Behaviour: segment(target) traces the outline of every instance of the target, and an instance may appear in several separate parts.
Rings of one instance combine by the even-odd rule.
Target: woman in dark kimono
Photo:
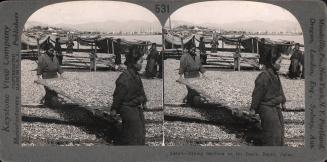
[[[121,43],[121,39],[118,38],[117,41],[116,46],[114,46],[115,63],[117,66],[121,64],[121,56],[123,52],[122,44]]]
[[[60,38],[56,38],[54,50],[55,50],[57,59],[58,59],[59,65],[62,65],[62,62],[63,58],[61,45],[59,41]]]
[[[285,104],[286,100],[280,80],[278,73],[282,57],[277,55],[273,57],[269,53],[266,57],[266,67],[263,72],[259,74],[255,81],[255,87],[252,94],[252,101],[250,111],[251,114],[259,114],[261,120],[262,132],[262,144],[265,146],[280,146],[284,145],[284,123],[282,113],[282,109],[285,109]]]
[[[199,55],[195,53],[196,50],[195,45],[191,44],[188,48],[188,52],[184,53],[181,58],[180,61],[180,65],[179,72],[180,76],[179,80],[182,80],[184,74],[184,78],[195,78],[200,77],[200,73],[201,71],[203,78],[204,76],[205,71],[202,65],[201,60]],[[199,102],[199,99],[200,97],[197,92],[196,92],[187,86],[186,87],[188,91],[187,96],[185,97],[183,102],[185,102],[188,104],[196,106]]]
[[[45,54],[42,54],[38,59],[38,64],[37,73],[38,79],[47,79],[58,78],[58,75],[59,73],[61,78],[62,76],[63,70],[59,64],[59,60],[58,62],[57,57],[54,56],[54,48],[50,45],[46,45],[45,51],[46,50]],[[45,95],[42,100],[41,102],[45,101],[44,102],[44,104],[48,106],[52,106],[53,101],[58,95],[55,91],[48,89],[50,88],[44,87],[45,89]]]
[[[160,78],[164,77],[163,76],[163,51],[164,50],[160,51],[158,56],[157,63],[159,67],[158,73],[157,77]]]
[[[67,50],[66,48],[66,53],[73,53],[73,49],[74,45],[73,40],[68,40],[67,44],[66,42]]]
[[[118,144],[123,145],[145,145],[145,127],[143,109],[147,108],[146,107],[147,98],[145,94],[143,86],[139,73],[142,67],[143,58],[141,54],[136,47],[130,47],[128,56],[126,54],[126,60],[125,64],[128,68],[122,72],[122,73],[116,81],[116,87],[113,96],[113,103],[111,108],[111,112],[113,115],[117,113],[121,115],[122,121],[122,131],[120,136]]]
[[[299,43],[296,43],[294,48],[291,53],[291,59],[290,57],[291,63],[289,69],[289,78],[293,79],[297,79],[295,78],[300,77],[301,70],[300,67],[300,60],[302,53],[299,49]]]
[[[305,58],[303,51],[302,53],[301,51],[300,60],[300,65],[301,69],[300,67],[301,74],[301,78],[304,79],[305,77],[305,72],[304,67],[305,69],[304,64],[305,60],[304,62]]]
[[[159,54],[156,48],[156,43],[152,43],[152,44],[149,55],[147,57],[147,63],[145,71],[145,76],[149,78],[152,78],[156,76],[157,72],[157,61],[159,56],[158,56]]]
[[[200,37],[199,47],[198,47],[200,51],[200,58],[202,63],[205,64],[206,64],[207,58],[205,46],[204,39],[204,37]]]

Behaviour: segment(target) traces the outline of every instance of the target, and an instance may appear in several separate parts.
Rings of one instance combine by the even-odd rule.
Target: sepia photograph
[[[40,1],[23,1],[13,0],[0,3],[1,23],[0,42],[1,72],[0,81],[2,85],[0,109],[1,136],[0,141],[0,161],[132,161],[136,162],[153,161],[250,161],[326,161],[326,154],[326,77],[327,60],[326,55],[326,3],[319,0],[205,0],[101,0],[72,1],[62,0]]]
[[[51,4],[39,9],[32,14],[25,24],[21,37],[21,93],[22,101],[21,105],[22,123],[22,146],[63,146],[134,145],[161,146],[163,142],[162,128],[163,122],[163,109],[162,48],[162,27],[157,17],[144,7],[132,3],[107,1],[76,1]]]
[[[297,19],[287,10],[278,6],[266,3],[245,1],[212,1],[194,3],[184,6],[172,13],[166,22],[163,30],[164,40],[164,131],[165,146],[277,146],[304,147],[305,88],[304,55],[304,40],[301,27]]]

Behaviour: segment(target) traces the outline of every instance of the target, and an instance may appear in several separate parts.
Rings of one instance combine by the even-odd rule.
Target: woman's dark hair
[[[189,52],[193,47],[196,47],[194,43],[189,43],[186,47],[186,48]]]
[[[300,43],[296,43],[293,45],[300,47]]]
[[[272,68],[273,67],[272,56],[271,52],[268,52],[265,57],[265,66],[268,68]]]
[[[273,68],[273,64],[281,57],[281,55],[277,47],[272,47],[270,48],[275,48],[275,50],[271,50],[273,49],[269,50],[269,51],[266,55],[266,64],[265,64],[267,68]]]
[[[55,47],[51,44],[53,43],[47,42],[45,44],[41,45],[42,47],[41,48],[46,51],[47,51],[51,48],[53,48]]]
[[[50,46],[45,52],[45,54],[46,54],[51,57],[53,56],[54,49],[55,48]],[[50,52],[51,51],[53,52]]]
[[[132,67],[142,56],[141,51],[140,53],[139,48],[136,48],[138,47],[134,45],[129,48],[129,52],[125,55],[126,59],[127,60],[123,63],[128,67]]]

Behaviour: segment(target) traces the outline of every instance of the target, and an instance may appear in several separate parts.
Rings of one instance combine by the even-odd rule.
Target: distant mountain
[[[101,22],[96,22],[81,24],[63,24],[49,25],[33,21],[29,21],[25,24],[25,28],[30,28],[34,26],[46,26],[59,27],[63,29],[75,30],[84,31],[89,31],[94,32],[92,31],[105,32],[131,32],[150,31],[154,31],[161,32],[161,25],[157,22],[151,22],[140,20],[136,20],[125,22],[113,21],[109,21]],[[231,23],[209,23],[195,24],[191,22],[185,21],[175,20],[171,21],[172,28],[183,25],[192,26],[199,26],[206,27],[214,29],[233,30],[240,30],[250,32],[262,32],[266,31],[271,32],[288,32],[301,31],[301,28],[299,24],[295,22],[282,20],[274,21],[262,21],[256,20],[250,21],[246,21]],[[169,27],[169,22],[167,21],[164,27]]]
[[[284,32],[288,32],[301,31],[301,28],[299,24],[295,22],[291,21],[282,20],[270,21],[259,21],[261,20],[246,21],[230,23],[218,23],[220,22],[214,23],[208,23],[196,24],[189,22],[184,21],[180,21],[176,20],[178,21],[172,21],[172,26],[174,27],[182,25],[195,26],[201,26],[210,28],[214,29],[231,30],[241,31],[254,32],[262,32],[266,31],[271,32],[280,32],[280,31]]]
[[[161,30],[161,25],[157,22],[151,22],[139,20],[134,20],[132,21],[124,22],[114,21],[96,22],[80,24],[66,24],[60,23],[62,24],[48,25],[44,24],[35,22],[29,22],[24,26],[29,27],[31,27],[39,25],[57,27],[64,29],[74,30],[95,32],[118,32],[122,31],[123,32],[131,32],[150,31],[160,32]]]
[[[24,26],[25,29],[27,29],[37,26],[43,26],[44,27],[49,25],[35,21],[27,21]]]
[[[235,30],[241,30],[251,32],[262,32],[266,31],[271,32],[288,32],[301,31],[301,28],[299,24],[295,22],[282,20],[267,22],[269,21],[263,21],[256,20],[252,21],[246,21],[235,23],[220,24],[220,28],[224,29]]]
[[[115,21],[111,21],[92,23],[88,23],[84,24],[74,25],[73,28],[84,31],[94,31],[113,32],[120,32],[118,31],[127,32],[131,32],[150,31],[161,31],[161,24],[160,26],[159,22],[150,22],[138,20],[133,20],[135,21],[121,22]]]
[[[192,23],[187,21],[177,20],[171,20],[171,27],[173,28],[183,25],[191,26],[196,25]],[[169,21],[168,19],[165,25],[166,28],[169,28]]]

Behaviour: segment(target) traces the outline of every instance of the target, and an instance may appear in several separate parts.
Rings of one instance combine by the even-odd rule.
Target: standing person
[[[302,54],[300,53],[302,53],[299,48],[300,46],[300,44],[298,43],[296,43],[294,48],[291,52],[291,56],[290,58],[291,62],[289,68],[289,78],[294,79],[298,78],[300,75],[300,58]]]
[[[158,76],[156,77],[161,78],[163,77],[163,50],[159,52],[159,57],[158,55],[157,63],[159,67]]]
[[[123,51],[121,43],[121,39],[117,39],[117,44],[114,50],[115,58],[115,66],[116,64],[115,69],[117,70],[121,63],[121,55]]]
[[[46,53],[41,55],[38,59],[38,62],[37,75],[39,79],[45,79],[58,78],[58,73],[62,76],[63,71],[56,57],[54,57],[54,48],[50,46],[49,49],[46,49]],[[49,89],[50,88],[44,87],[46,92],[45,95],[42,100],[44,100],[44,104],[48,106],[51,106],[51,102],[53,101],[54,97],[56,97],[58,96],[56,92]]]
[[[205,38],[201,37],[200,38],[199,47],[198,47],[200,51],[200,57],[202,61],[203,64],[206,64],[207,57],[206,53],[205,44],[203,39]]]
[[[234,71],[240,71],[240,56],[241,58],[240,49],[240,41],[242,40],[238,39],[236,50],[233,56],[234,60]]]
[[[74,45],[73,40],[69,39],[67,43],[66,42],[67,49],[67,53],[73,53],[73,47]]]
[[[58,58],[59,65],[62,65],[63,55],[62,54],[62,50],[59,40],[61,38],[56,38],[55,43],[54,51],[55,49],[57,60]]]
[[[299,60],[301,66],[300,70],[301,72],[301,76],[300,76],[303,80],[305,77],[305,72],[304,68],[305,64],[304,66],[305,59],[304,52],[301,52],[300,58],[300,62]]]
[[[142,68],[143,57],[136,49],[134,46],[129,49],[129,53],[126,57],[125,65],[128,67],[122,73],[116,81],[116,87],[113,96],[113,103],[111,108],[111,112],[113,115],[117,113],[121,115],[122,121],[122,130],[119,143],[122,145],[145,145],[145,127],[143,110],[146,106],[147,99],[139,73]]]
[[[40,46],[45,52],[49,52],[50,47],[51,48],[54,49],[54,47],[52,43],[51,42],[50,36],[49,36],[46,41],[45,43]]]
[[[90,58],[90,71],[96,71],[96,60],[98,57],[95,51],[96,50],[91,50],[91,52],[89,56]]]
[[[268,48],[266,44],[265,38],[261,38],[259,44],[258,51],[259,49],[259,68],[260,70],[265,68],[264,66],[266,65],[265,60],[266,62],[266,57],[268,50]]]
[[[211,42],[211,52],[213,53],[217,53],[217,50],[219,43],[216,37],[215,36]]]
[[[200,77],[200,73],[201,71],[203,78],[205,75],[204,76],[205,71],[201,63],[200,57],[199,55],[195,53],[196,49],[194,45],[192,43],[188,48],[188,52],[184,53],[181,58],[180,60],[180,64],[179,73],[180,77],[179,80],[182,80],[184,74],[184,78],[195,78]],[[183,102],[185,102],[191,105],[197,105],[199,98],[200,98],[196,92],[189,87],[187,85],[186,87],[188,91],[187,96],[185,97]]]
[[[156,76],[157,72],[157,61],[159,56],[158,56],[159,54],[156,47],[156,43],[152,43],[150,50],[150,52],[147,57],[146,60],[147,58],[147,63],[145,71],[145,76],[149,78],[152,78]]]
[[[259,74],[255,81],[255,86],[252,95],[252,101],[250,109],[250,114],[259,114],[261,120],[262,132],[262,144],[265,146],[284,146],[284,123],[281,109],[285,110],[285,104],[286,100],[280,80],[278,73],[282,57],[281,56],[273,57],[267,54],[266,67],[263,72]]]

